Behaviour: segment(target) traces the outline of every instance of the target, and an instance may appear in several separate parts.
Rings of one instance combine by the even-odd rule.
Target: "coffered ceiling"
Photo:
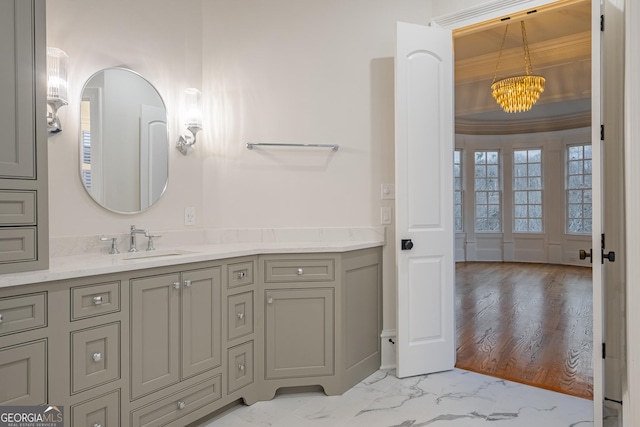
[[[460,133],[491,134],[523,133],[567,129],[590,125],[591,93],[591,1],[565,0],[543,10],[530,11],[463,29],[454,33],[455,65],[456,131]],[[546,89],[535,106],[528,113],[504,113],[492,98],[490,87],[495,74],[501,44],[508,24],[502,57],[496,79],[524,73],[524,56],[520,20],[525,23],[534,74],[541,75],[546,78]]]

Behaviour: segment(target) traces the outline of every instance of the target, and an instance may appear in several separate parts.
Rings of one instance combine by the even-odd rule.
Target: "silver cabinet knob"
[[[297,270],[297,274],[299,275],[303,275],[304,273],[303,269],[302,268],[298,268]]]
[[[245,365],[243,364],[239,364],[238,367],[239,371],[244,371],[245,369]]]
[[[244,319],[244,314],[243,312],[239,312],[238,314],[237,312],[237,319],[241,320]]]
[[[177,404],[178,409],[181,410],[185,408],[186,407],[186,403],[183,401],[179,401]]]
[[[184,286],[188,288],[189,287],[192,285],[192,281],[190,280],[185,280],[184,282]]]
[[[238,279],[242,279],[246,277],[246,272],[242,271],[237,273],[237,277]]]
[[[94,427],[102,427],[102,425],[98,423],[97,423],[92,426]]]
[[[101,305],[103,302],[102,296],[94,296],[92,299],[94,305]]]
[[[174,284],[172,285],[174,289],[179,289],[180,287],[180,282],[177,281],[172,283]]]
[[[273,304],[273,299],[274,298],[271,297],[267,298],[267,304]]]
[[[101,353],[97,352],[92,355],[92,358],[94,362],[98,362],[102,361],[103,357]]]

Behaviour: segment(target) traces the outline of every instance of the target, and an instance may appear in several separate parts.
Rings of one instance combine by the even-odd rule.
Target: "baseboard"
[[[381,334],[381,369],[392,369],[396,368],[396,350],[395,346],[396,340],[396,330],[383,330]]]

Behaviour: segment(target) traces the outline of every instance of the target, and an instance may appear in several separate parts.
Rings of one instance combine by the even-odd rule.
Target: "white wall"
[[[165,196],[151,209],[141,214],[127,215],[111,213],[94,203],[82,186],[79,175],[80,95],[84,83],[94,72],[107,67],[122,66],[140,73],[156,86],[168,107],[170,144],[174,144],[180,132],[184,132],[176,117],[176,107],[185,88],[202,84],[202,39],[200,13],[201,0],[138,0],[134,2],[123,0],[95,1],[47,0],[47,44],[65,50],[69,56],[69,105],[59,110],[64,131],[49,138],[50,237],[127,233],[131,223],[154,231],[183,229],[183,207],[195,206],[202,217],[202,157],[198,154],[185,158],[171,146],[169,160],[169,183]]]
[[[380,184],[394,182],[394,64],[396,20],[425,24],[432,18],[428,0],[329,0],[318,2],[291,0],[258,1],[140,0],[134,2],[122,0],[96,1],[48,0],[48,44],[65,50],[70,56],[70,105],[61,110],[64,132],[50,138],[50,205],[51,237],[126,233],[130,223],[156,231],[183,229],[183,207],[196,206],[198,227],[223,228],[328,227],[379,225],[380,206],[393,206],[394,200],[380,200]],[[142,74],[157,87],[169,109],[170,145],[184,129],[178,123],[176,107],[186,86],[201,87],[205,106],[204,128],[195,151],[186,158],[171,147],[169,183],[165,196],[147,212],[134,215],[113,214],[94,204],[81,185],[78,169],[79,101],[81,88],[88,77],[100,68],[122,65]],[[393,226],[388,228],[387,237],[392,244],[384,248],[384,328],[395,328],[395,263]],[[326,150],[246,150],[247,142],[336,143],[342,146],[337,153]]]

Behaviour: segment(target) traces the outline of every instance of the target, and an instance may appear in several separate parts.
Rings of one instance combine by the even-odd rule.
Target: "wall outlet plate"
[[[384,200],[391,200],[395,199],[395,185],[393,184],[381,184],[381,199]]]
[[[192,226],[196,224],[196,211],[195,207],[185,207],[184,212],[184,225],[191,226]]]
[[[380,214],[380,221],[381,225],[390,225],[392,222],[392,208],[390,207],[381,207]]]

